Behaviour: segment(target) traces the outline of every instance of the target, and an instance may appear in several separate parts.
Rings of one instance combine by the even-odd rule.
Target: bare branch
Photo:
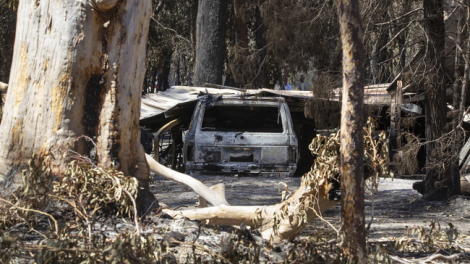
[[[8,204],[14,208],[24,211],[28,212],[32,212],[40,214],[47,216],[54,222],[54,226],[57,234],[59,230],[57,220],[51,215],[47,213],[38,210],[32,209],[30,209],[18,206],[0,197],[0,201]]]
[[[404,18],[405,17],[413,14],[420,11],[423,11],[423,8],[418,8],[416,9],[404,14],[401,16],[390,21],[385,22],[381,23],[377,23],[376,25],[388,25],[393,23]]]
[[[192,42],[186,38],[179,34],[178,33],[177,31],[171,28],[169,28],[163,25],[153,16],[150,18],[155,22],[156,22],[158,26],[162,27],[164,29],[174,33],[176,37],[177,37],[187,42],[189,45],[192,51],[194,51],[194,47]]]

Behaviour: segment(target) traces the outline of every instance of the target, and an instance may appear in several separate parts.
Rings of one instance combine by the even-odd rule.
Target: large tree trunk
[[[151,8],[151,1],[83,0],[39,1],[25,0],[20,2],[13,61],[5,107],[8,111],[4,113],[0,129],[0,173],[2,180],[8,182],[18,180],[15,176],[22,170],[33,155],[45,155],[60,147],[69,148],[81,154],[93,157],[100,166],[117,168],[127,175],[136,177],[143,188],[148,188],[149,171],[139,137],[140,94],[145,72],[145,53]],[[59,174],[68,160],[64,157],[55,155],[54,173]],[[79,136],[88,136],[96,142],[96,149],[83,139],[77,140]]]
[[[442,0],[423,0],[424,16],[424,27],[428,38],[426,43],[428,43],[427,48],[426,62],[427,68],[425,84],[426,93],[425,104],[425,120],[426,126],[425,131],[427,144],[426,145],[426,160],[427,166],[425,182],[425,194],[428,198],[435,199],[440,199],[447,195],[452,183],[448,172],[449,164],[441,164],[443,156],[438,154],[445,152],[436,141],[443,135],[446,122],[446,113],[445,74],[443,62],[445,46],[444,8]],[[447,172],[442,169],[439,168],[446,168]]]
[[[198,86],[202,86],[206,83],[222,84],[223,67],[225,56],[225,32],[227,1],[221,0],[200,0],[199,2],[196,26],[196,59],[195,66],[194,85]]]
[[[452,193],[456,194],[460,194],[460,179],[459,156],[457,155],[462,147],[464,139],[463,131],[458,127],[463,113],[460,109],[462,98],[462,87],[465,82],[463,81],[464,77],[464,71],[465,67],[464,62],[464,55],[467,31],[466,20],[466,7],[458,5],[456,10],[458,18],[456,37],[455,62],[453,92],[453,105],[454,109],[453,114],[453,128],[456,134],[456,139],[453,146],[455,155],[453,156],[452,165],[452,183],[453,188]]]
[[[365,238],[364,193],[364,162],[363,125],[364,121],[363,112],[364,84],[365,75],[363,66],[364,58],[363,33],[358,0],[342,0],[337,2],[343,54],[343,83],[341,128],[341,215],[343,242],[343,248],[349,263],[366,263],[367,256]]]
[[[167,50],[162,57],[163,63],[161,69],[160,68],[161,71],[158,77],[158,91],[164,91],[170,88],[169,80],[171,65],[172,56],[173,52],[172,50]]]

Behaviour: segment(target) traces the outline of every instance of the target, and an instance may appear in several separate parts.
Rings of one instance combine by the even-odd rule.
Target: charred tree
[[[463,131],[459,129],[459,125],[463,112],[461,112],[460,106],[463,99],[461,96],[464,82],[464,69],[465,71],[464,57],[465,45],[467,37],[466,14],[466,8],[463,6],[458,6],[456,11],[458,16],[456,37],[455,62],[453,92],[453,105],[454,109],[453,116],[453,128],[456,134],[456,139],[454,143],[454,152],[459,154],[459,151],[463,145],[464,136]],[[452,184],[453,188],[452,193],[456,194],[460,194],[460,178],[459,157],[455,155],[452,161]]]
[[[16,21],[16,17],[17,13],[15,9],[16,7],[15,5],[11,6],[11,4],[6,1],[2,1],[0,4],[0,23],[2,26],[0,29],[0,82],[4,82],[8,83],[8,80],[12,61],[13,53],[13,47],[15,36]],[[3,98],[6,91],[6,87],[4,83],[0,83],[0,123],[2,118],[1,119],[3,108]]]
[[[158,77],[158,90],[160,91],[164,91],[170,88],[169,79],[170,74],[173,50],[168,49],[161,58],[163,61],[160,74]]]
[[[227,1],[219,0],[199,0],[198,11],[196,22],[196,59],[195,66],[194,85],[198,86],[202,86],[206,83],[222,84],[223,67],[225,56],[226,15]]]
[[[140,196],[142,205],[155,199],[148,190],[149,168],[145,159],[145,154],[139,138],[139,121],[141,89],[145,72],[145,51],[151,11],[151,0],[137,1],[96,0],[88,1],[65,0],[61,1],[26,1],[20,1],[13,60],[5,106],[9,110],[4,113],[0,129],[0,179],[5,185],[22,183],[19,174],[33,156],[41,156],[53,153],[58,148],[67,148],[91,158],[100,166],[117,168],[127,175],[136,177],[143,188]],[[54,155],[53,172],[58,176],[69,160],[63,155]],[[82,136],[92,138],[96,143],[96,147],[83,139],[77,139]]]
[[[248,28],[244,18],[245,11],[242,9],[245,9],[245,4],[246,0],[234,0],[234,12],[235,18],[236,32],[236,44],[240,46],[241,48],[245,49],[245,52],[247,52],[248,46]]]
[[[444,66],[445,40],[444,9],[442,0],[423,0],[424,18],[424,28],[427,36],[426,57],[427,72],[424,84],[426,93],[425,100],[425,135],[427,143],[426,146],[426,173],[424,193],[429,199],[442,199],[448,195],[451,188],[452,183],[449,170],[449,164],[441,164],[445,150],[441,148],[438,140],[443,135],[446,123],[446,106],[445,79],[446,79]]]
[[[366,256],[364,202],[364,161],[363,126],[364,122],[363,113],[364,85],[365,80],[364,67],[364,53],[362,24],[358,1],[341,1],[337,1],[337,6],[343,55],[343,83],[341,125],[341,219],[342,226],[341,233],[343,240],[343,249],[349,263],[366,263]]]

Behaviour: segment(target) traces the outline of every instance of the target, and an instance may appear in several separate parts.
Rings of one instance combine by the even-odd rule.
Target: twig
[[[72,252],[81,252],[98,253],[102,253],[102,250],[98,250],[79,248],[60,248],[52,247],[44,245],[29,245],[31,246],[22,247],[22,249],[27,250],[31,250],[33,251],[46,249],[51,252],[71,251]]]
[[[417,21],[412,20],[414,21],[411,21],[403,28],[390,39],[380,50],[381,51],[390,45],[395,39],[399,37],[401,33],[407,29],[415,22]]]
[[[163,25],[156,19],[152,16],[151,19],[157,23],[157,25],[161,27],[166,30],[173,32],[175,35],[177,37],[184,40],[189,43],[189,44],[193,53],[194,49],[192,42],[186,38],[182,36],[175,30],[171,28],[169,28]]]
[[[17,206],[10,202],[0,197],[0,201],[4,202],[12,206],[12,208],[17,209],[19,209],[23,211],[32,212],[48,216],[49,217],[53,220],[56,232],[57,234],[59,230],[58,228],[58,224],[54,217],[51,215],[47,213],[33,209],[29,209]]]
[[[422,8],[418,8],[416,9],[404,14],[401,16],[392,20],[386,22],[374,24],[377,25],[387,25],[392,23],[405,17],[406,16],[408,16],[414,13],[425,9]]]
[[[109,178],[117,184],[120,190],[122,190],[127,194],[133,205],[134,216],[135,228],[137,237],[138,236],[142,235],[141,234],[139,223],[138,224],[139,219],[135,200],[132,196],[129,191],[124,188],[120,185],[119,180],[117,180],[113,177],[111,176],[107,173],[101,168],[99,168],[100,171]]]
[[[321,215],[321,210],[319,210],[317,211],[316,209],[312,207],[311,209],[315,214],[319,220],[327,224],[328,225],[336,232],[338,238],[340,235],[339,230],[331,223],[327,220],[323,218],[322,213]],[[320,194],[317,194],[315,198],[317,199],[316,204],[319,208],[320,209],[320,205],[318,201],[319,200],[318,195]],[[319,211],[320,211],[320,213],[318,212]]]
[[[427,263],[432,262],[436,260],[442,260],[446,261],[451,262],[461,259],[462,257],[467,258],[469,255],[466,253],[459,253],[447,256],[440,254],[436,253],[428,257],[414,260],[413,262],[416,263]]]
[[[138,221],[139,218],[138,217],[137,209],[135,200],[134,199],[130,193],[125,189],[123,189],[126,194],[128,195],[131,200],[133,204],[134,217],[134,221],[136,226],[135,228],[137,231],[136,235],[139,236],[141,235],[141,233]]]
[[[63,201],[67,203],[74,208],[76,212],[86,220],[88,220],[88,217],[85,215],[79,210],[78,209],[75,203],[76,202],[72,202],[62,197],[55,195],[49,194],[49,196],[56,198]]]

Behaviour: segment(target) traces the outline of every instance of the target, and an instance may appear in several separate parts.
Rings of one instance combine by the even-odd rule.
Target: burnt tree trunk
[[[458,128],[463,112],[460,111],[460,107],[462,99],[462,87],[465,82],[463,81],[465,68],[464,61],[464,56],[463,52],[465,49],[467,31],[466,20],[466,8],[463,6],[458,6],[457,12],[458,18],[456,37],[455,62],[453,93],[453,105],[454,109],[453,114],[453,129],[455,129],[456,135],[456,139],[454,143],[454,153],[458,154],[463,145],[464,136],[461,130]],[[460,180],[459,157],[458,155],[454,155],[452,162],[452,183],[453,188],[452,193],[456,194],[460,194]]]
[[[364,165],[363,126],[364,122],[363,111],[364,87],[365,78],[364,73],[364,53],[362,23],[359,10],[358,0],[339,0],[337,6],[343,54],[343,83],[341,127],[341,169],[342,173],[341,184],[341,221],[342,225],[341,232],[343,240],[343,249],[349,263],[366,263],[366,257],[364,202]]]
[[[219,0],[199,0],[198,11],[196,22],[196,56],[194,82],[194,86],[202,86],[206,83],[222,84],[223,67],[225,56],[225,37],[227,1]]]
[[[464,43],[462,47],[463,51],[463,55],[466,59],[464,61],[464,76],[462,80],[462,87],[460,104],[459,108],[461,113],[465,113],[463,112],[466,111],[467,92],[469,85],[469,79],[470,65],[469,61],[470,57],[470,44],[469,42],[470,28],[468,25],[469,21],[470,23],[470,18],[469,14],[470,10],[470,0],[465,0],[464,2],[463,0],[464,6],[464,8],[466,12],[465,22],[466,24],[465,39]]]
[[[41,1],[25,0],[20,1],[12,67],[6,101],[5,111],[0,128],[0,181],[6,184],[21,184],[21,178],[17,177],[33,155],[40,156],[55,152],[57,147],[65,147],[86,156],[93,157],[100,166],[117,168],[127,175],[136,177],[144,191],[142,197],[155,200],[148,190],[149,170],[139,136],[139,124],[141,88],[145,72],[145,52],[150,17],[152,12],[150,0],[137,1],[97,0],[87,1],[67,0],[55,1],[47,0]],[[54,155],[53,172],[58,176],[68,161],[64,155]],[[96,149],[83,139],[76,140],[81,136],[88,136],[96,142]]]
[[[161,71],[158,77],[158,91],[164,91],[170,88],[169,80],[170,74],[171,66],[173,51],[171,50],[167,50],[162,57],[163,61],[162,68],[161,66]]]
[[[426,162],[425,195],[431,199],[441,199],[448,195],[452,183],[450,179],[449,171],[441,168],[449,168],[449,163],[445,164],[441,164],[445,155],[442,155],[445,150],[440,148],[439,144],[436,140],[440,138],[443,134],[446,123],[446,112],[445,73],[443,61],[445,49],[445,35],[443,0],[423,0],[424,16],[424,27],[428,38],[426,42],[427,43],[426,68],[430,70],[426,73],[425,88],[426,92],[425,103],[425,121],[426,125],[425,130],[427,144],[426,145]]]
[[[248,29],[247,24],[245,21],[244,16],[245,12],[244,9],[246,9],[245,4],[246,0],[234,0],[234,10],[236,29],[236,44],[245,49],[249,48],[248,47]]]
[[[15,36],[16,21],[17,13],[15,9],[11,6],[5,2],[5,3],[0,4],[0,25],[2,25],[0,32],[0,123],[2,119],[3,103],[3,98],[6,92],[6,87],[2,82],[8,83],[13,54],[13,48]]]

